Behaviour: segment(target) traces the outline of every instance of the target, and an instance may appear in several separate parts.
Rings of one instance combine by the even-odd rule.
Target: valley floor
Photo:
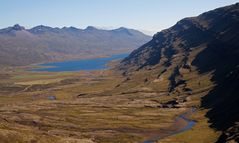
[[[185,127],[187,123],[183,120],[177,121],[178,116],[190,110],[193,105],[195,108],[200,101],[200,97],[181,103],[174,107],[174,104],[164,104],[175,98],[174,96],[167,96],[166,92],[160,92],[151,87],[135,83],[125,83],[128,79],[120,75],[115,74],[111,71],[107,70],[103,71],[51,73],[45,72],[28,72],[23,69],[7,68],[1,70],[0,77],[0,142],[7,143],[12,143],[16,142],[21,143],[29,142],[30,143],[51,143],[53,142],[66,143],[140,143],[149,140],[165,136],[166,137],[154,142],[167,143],[171,142],[200,143],[215,142],[220,134],[210,127],[207,118],[205,117],[206,110],[198,108],[195,113],[190,114],[187,118],[196,122],[192,129],[169,136],[167,136]]]

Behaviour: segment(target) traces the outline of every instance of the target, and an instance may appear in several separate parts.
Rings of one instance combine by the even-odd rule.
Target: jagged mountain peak
[[[16,24],[11,28],[14,30],[18,31],[25,30],[25,27],[18,25],[20,24]]]
[[[92,26],[88,26],[83,30],[88,31],[89,31],[100,30],[96,28],[97,27]]]
[[[39,26],[36,26],[28,30],[30,32],[36,34],[42,34],[48,32],[52,32],[56,33],[60,31],[60,28],[53,28],[49,26],[41,25],[37,25]]]
[[[76,31],[81,30],[83,29],[79,29],[75,27],[71,26],[69,27],[64,27],[61,29],[65,30]]]
[[[116,29],[113,30],[116,31],[128,31],[129,29],[124,27],[120,27]]]

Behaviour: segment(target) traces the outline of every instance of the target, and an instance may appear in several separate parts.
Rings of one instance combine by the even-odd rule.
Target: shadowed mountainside
[[[101,30],[90,26],[85,29],[78,29],[74,27],[53,28],[51,27],[41,25],[35,27],[31,29],[27,29],[17,24],[12,27],[5,28],[0,30],[0,65],[25,65],[35,63],[52,61],[85,58],[93,57],[98,56],[102,56],[110,54],[127,52],[131,51],[144,43],[149,41],[152,38],[136,30],[124,28],[124,27],[112,30]]]
[[[173,93],[178,92],[179,96],[186,93],[185,91],[190,91],[192,95],[193,92],[202,85],[201,77],[205,76],[212,82],[208,87],[212,86],[213,88],[208,90],[202,99],[201,107],[208,109],[210,109],[206,116],[209,118],[213,128],[224,131],[218,141],[219,142],[226,142],[232,140],[239,141],[239,124],[238,126],[239,118],[239,89],[238,79],[239,74],[239,20],[239,3],[236,4],[216,9],[202,14],[197,17],[185,18],[172,27],[155,34],[152,40],[131,53],[128,57],[123,60],[118,67],[124,74],[129,75],[137,71],[148,71],[158,69],[160,69],[157,79],[161,80],[165,80],[165,78],[159,78],[163,75],[167,75],[168,85],[168,92]],[[191,88],[187,88],[195,78],[198,83]],[[187,73],[194,76],[193,78],[185,78],[186,74]]]

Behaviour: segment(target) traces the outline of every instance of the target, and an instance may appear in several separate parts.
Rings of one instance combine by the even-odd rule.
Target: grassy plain
[[[145,78],[154,78],[155,74],[151,72],[140,72],[129,78],[116,74],[109,70],[102,71],[80,72],[65,72],[61,73],[41,72],[30,72],[23,68],[14,69],[14,68],[0,70],[0,73],[0,132],[0,142],[7,143],[12,143],[14,142],[23,143],[27,142],[32,143],[50,143],[54,142],[65,143],[129,143],[142,142],[151,138],[157,137],[162,131],[171,127],[178,115],[184,112],[193,105],[199,104],[200,96],[196,96],[179,108],[161,108],[161,104],[178,97],[175,95],[167,96],[166,90],[166,86],[161,86],[161,88],[157,88],[160,82],[145,82]],[[210,134],[210,138],[206,137],[205,141],[211,141],[219,134],[210,128],[204,115],[206,111],[200,110],[191,118],[201,121],[191,130],[159,141],[162,142],[190,142],[189,134],[193,136],[202,132],[206,134]],[[48,98],[53,96],[55,99]],[[163,83],[168,83],[162,80]]]

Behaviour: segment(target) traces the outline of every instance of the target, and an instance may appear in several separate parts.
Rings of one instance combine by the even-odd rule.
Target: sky
[[[8,27],[17,24],[30,28],[39,25],[44,25],[54,27],[72,26],[83,29],[88,26],[94,26],[109,29],[123,27],[131,28],[140,30],[148,34],[154,33],[170,27],[182,18],[196,16],[206,11],[239,2],[239,0],[0,0],[0,28]]]

